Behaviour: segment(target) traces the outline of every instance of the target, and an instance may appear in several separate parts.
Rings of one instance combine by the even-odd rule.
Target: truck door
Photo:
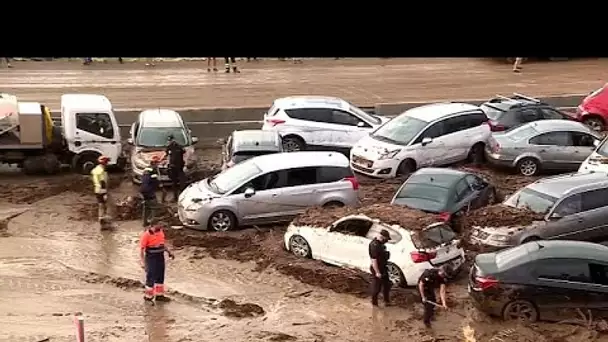
[[[68,120],[72,119],[71,125],[74,125],[74,137],[66,136],[66,140],[68,140],[70,151],[79,154],[88,151],[95,151],[110,158],[110,164],[115,164],[121,155],[122,149],[120,131],[115,117],[112,112],[77,112],[72,116],[67,116]]]

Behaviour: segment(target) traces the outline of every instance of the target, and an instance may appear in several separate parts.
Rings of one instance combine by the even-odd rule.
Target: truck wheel
[[[96,153],[87,153],[76,156],[72,166],[73,166],[74,170],[79,173],[85,175],[89,175],[91,171],[95,168],[97,164],[97,160],[100,155]]]
[[[44,168],[42,161],[41,163],[41,158],[37,156],[33,156],[31,157],[27,157],[23,163],[23,170],[25,174],[30,175],[34,175],[40,173]]]
[[[42,162],[44,170],[46,173],[51,175],[59,173],[61,169],[61,164],[59,160],[56,155],[52,154],[46,154],[46,155],[42,157]]]

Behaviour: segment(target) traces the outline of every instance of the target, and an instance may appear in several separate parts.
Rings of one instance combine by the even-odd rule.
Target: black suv
[[[478,309],[490,315],[501,317],[506,320],[525,320],[531,322],[538,320],[561,320],[577,316],[577,308],[586,312],[590,310],[594,318],[608,309],[608,249],[605,245],[578,241],[535,241],[495,253],[477,254],[469,275],[469,294]]]
[[[570,116],[558,110],[552,106],[537,99],[520,94],[515,93],[510,97],[499,95],[482,104],[480,107],[486,114],[490,121],[489,121],[492,131],[505,131],[529,122],[551,119],[562,119],[573,120]]]

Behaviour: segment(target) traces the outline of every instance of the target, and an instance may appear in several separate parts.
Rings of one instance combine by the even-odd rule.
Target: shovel
[[[432,301],[426,300],[425,299],[425,303],[428,303],[434,306],[439,308],[443,308],[443,306],[439,304]],[[448,310],[451,312],[456,314],[460,316],[460,317],[467,318],[465,315],[455,311],[451,310]]]

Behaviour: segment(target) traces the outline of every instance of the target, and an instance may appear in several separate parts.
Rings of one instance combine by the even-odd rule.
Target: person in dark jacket
[[[149,166],[144,169],[141,181],[140,193],[143,199],[143,214],[142,212],[143,226],[145,227],[149,226],[158,204],[156,193],[159,188],[163,186],[160,181],[160,175],[157,166],[161,159],[157,156],[153,156]]]
[[[449,272],[447,265],[442,265],[441,267],[437,268],[428,269],[423,272],[418,281],[418,287],[424,308],[423,321],[427,328],[431,328],[431,321],[434,314],[435,306],[439,306],[436,299],[435,289],[439,289],[442,308],[447,309],[446,298],[446,286],[447,276]]]
[[[391,284],[388,274],[388,268],[387,266],[390,255],[385,246],[386,242],[390,240],[390,235],[387,230],[383,229],[378,236],[371,241],[369,245],[369,255],[371,260],[370,271],[372,275],[371,287],[372,301],[373,306],[378,306],[378,297],[381,291],[383,294],[383,298],[386,306],[390,306],[390,299],[389,299]]]
[[[185,152],[184,148],[177,143],[171,134],[168,138],[168,145],[166,149],[166,154],[165,158],[168,158],[168,169],[169,177],[171,180],[174,194],[173,201],[177,202],[180,193],[182,189],[185,178],[184,168],[185,164],[184,158]]]

